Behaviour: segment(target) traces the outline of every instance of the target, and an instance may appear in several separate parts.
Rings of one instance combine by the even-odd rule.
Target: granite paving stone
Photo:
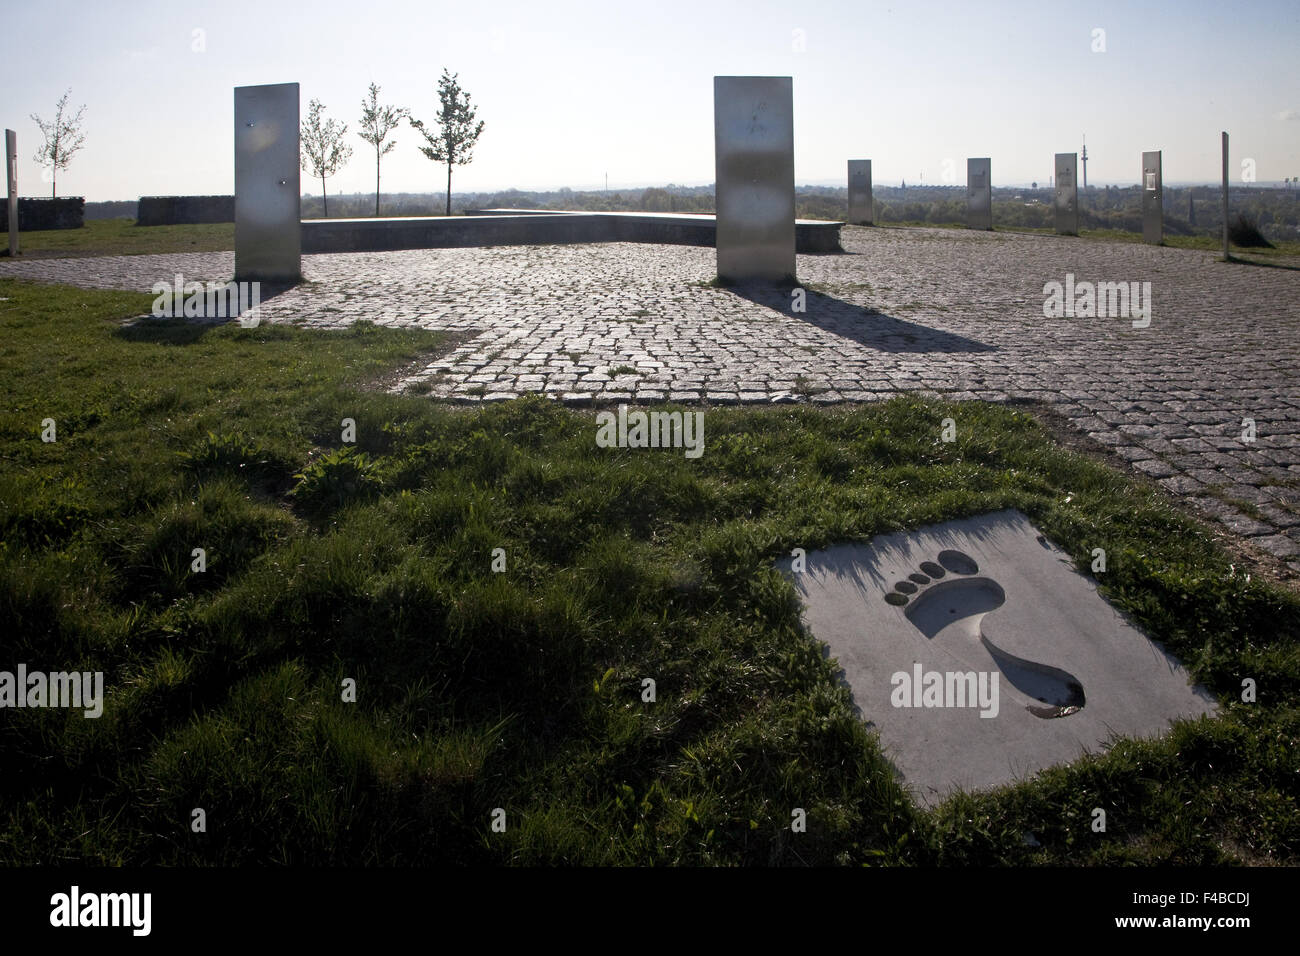
[[[1049,403],[1083,434],[1103,444],[1176,494],[1194,494],[1207,515],[1300,568],[1300,382],[1300,270],[1254,268],[1217,262],[1217,253],[1120,242],[980,231],[849,227],[842,229],[844,254],[798,256],[798,275],[807,289],[806,312],[792,313],[789,291],[716,288],[714,250],[688,246],[618,243],[413,250],[303,256],[304,284],[261,301],[262,321],[339,329],[357,321],[455,332],[469,337],[458,348],[403,377],[393,390],[471,404],[536,391],[573,404],[654,401],[754,404],[876,401],[902,391],[959,400],[1028,400]],[[155,282],[227,280],[234,272],[232,252],[0,261],[0,276],[147,293]],[[1151,325],[1135,329],[1128,318],[1044,318],[1044,287],[1071,272],[1077,280],[1152,282]],[[618,365],[635,367],[638,375],[608,376]],[[1246,418],[1255,422],[1255,442],[1244,440]],[[1221,494],[1254,507],[1249,515]]]

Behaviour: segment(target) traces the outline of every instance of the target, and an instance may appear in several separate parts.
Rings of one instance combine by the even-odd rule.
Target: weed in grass
[[[349,445],[317,457],[299,474],[294,476],[300,481],[292,492],[296,500],[311,511],[339,507],[351,501],[367,499],[379,493],[383,482],[378,464],[366,454]]]

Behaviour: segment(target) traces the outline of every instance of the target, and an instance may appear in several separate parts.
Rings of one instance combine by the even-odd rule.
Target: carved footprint
[[[982,618],[1006,603],[1005,591],[992,578],[977,576],[979,568],[975,560],[961,551],[943,550],[931,561],[920,562],[919,569],[894,585],[894,590],[885,595],[886,603],[905,608],[904,615],[928,639],[942,641],[944,647],[961,659],[987,669],[990,662],[1022,693],[1041,702],[1046,706],[1027,705],[1028,711],[1041,718],[1063,717],[1078,712],[1086,703],[1081,683],[1066,671],[1015,656],[998,648],[982,631]]]

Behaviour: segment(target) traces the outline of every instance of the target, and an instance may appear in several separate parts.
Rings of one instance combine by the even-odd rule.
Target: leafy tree
[[[369,99],[362,102],[361,130],[359,135],[376,149],[376,191],[375,216],[379,216],[380,193],[379,189],[380,175],[380,158],[395,149],[395,141],[385,142],[390,132],[398,126],[402,118],[408,115],[406,109],[390,106],[381,107],[378,100],[380,88],[372,82],[369,87]]]
[[[673,204],[671,194],[665,189],[657,187],[650,187],[643,192],[640,202],[641,209],[652,212],[673,212]]]
[[[438,130],[432,132],[420,121],[408,116],[410,123],[425,139],[428,145],[419,147],[422,153],[433,162],[447,163],[446,215],[451,215],[451,178],[453,165],[466,165],[472,161],[472,150],[485,126],[481,120],[475,125],[476,109],[470,105],[470,95],[462,90],[457,83],[458,74],[449,74],[445,68],[439,83],[439,98],[441,107],[437,115]]]
[[[328,202],[325,187],[325,179],[337,173],[352,155],[352,147],[344,142],[347,126],[332,119],[322,122],[323,107],[319,100],[311,99],[309,106],[308,118],[302,123],[301,134],[302,157],[301,164],[303,170],[310,170],[313,177],[321,179],[324,210],[324,216],[328,218]]]
[[[85,108],[84,103],[74,115],[65,117],[70,87],[56,104],[56,115],[48,125],[36,114],[31,114],[31,119],[37,123],[44,137],[44,145],[34,158],[37,162],[52,169],[52,198],[56,198],[57,174],[58,169],[66,169],[73,156],[82,146],[84,137],[80,130],[80,125]]]

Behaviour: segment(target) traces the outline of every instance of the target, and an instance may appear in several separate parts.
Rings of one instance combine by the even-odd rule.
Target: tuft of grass
[[[1243,248],[1275,249],[1274,245],[1265,238],[1259,230],[1257,224],[1242,213],[1238,213],[1229,224],[1228,234],[1231,244]]]
[[[351,501],[368,499],[378,494],[383,485],[383,478],[377,463],[364,452],[359,452],[351,445],[329,452],[312,460],[303,472],[294,476],[299,482],[290,493],[307,508],[313,510],[337,508]]]

